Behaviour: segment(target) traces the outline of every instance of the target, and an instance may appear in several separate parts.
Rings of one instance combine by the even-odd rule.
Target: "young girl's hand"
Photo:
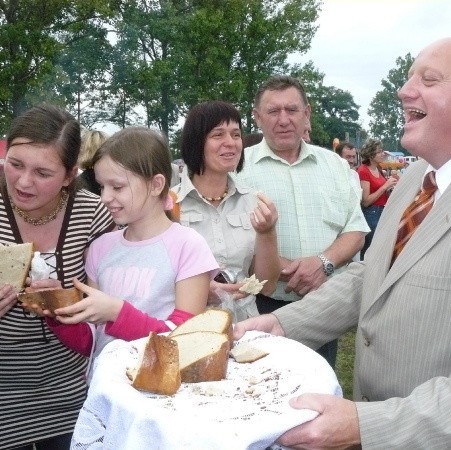
[[[124,301],[104,293],[99,290],[82,283],[74,278],[74,286],[88,296],[73,305],[55,310],[56,319],[65,324],[75,324],[80,322],[101,323],[109,321],[115,321],[123,305]]]
[[[257,193],[258,203],[256,207],[251,215],[251,222],[253,227],[257,233],[267,233],[274,230],[275,225],[278,219],[278,214],[275,206],[273,202],[267,197],[261,193]]]

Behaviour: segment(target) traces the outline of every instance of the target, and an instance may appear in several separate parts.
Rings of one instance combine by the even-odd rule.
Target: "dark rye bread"
[[[18,294],[18,301],[21,302],[23,307],[31,310],[30,305],[36,304],[43,310],[48,310],[53,314],[56,309],[72,305],[82,299],[82,292],[74,287],[65,289],[61,288],[34,290],[26,287],[25,292]]]

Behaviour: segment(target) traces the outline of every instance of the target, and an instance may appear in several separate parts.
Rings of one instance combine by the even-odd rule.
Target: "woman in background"
[[[72,287],[74,276],[86,281],[84,258],[86,249],[96,237],[115,227],[110,214],[97,196],[85,190],[78,190],[74,184],[80,148],[80,128],[78,123],[69,113],[54,106],[44,105],[29,110],[14,120],[7,136],[7,151],[0,194],[0,244],[32,242],[35,250],[40,252],[51,269],[50,278],[38,281],[31,280],[31,288]],[[25,313],[17,301],[17,294],[4,280],[0,280],[0,448],[23,450],[68,450],[75,422],[86,395],[85,371],[88,359],[63,345],[49,327],[48,320]]]
[[[79,178],[82,182],[82,186],[88,190],[100,196],[101,192],[100,187],[96,180],[92,161],[96,151],[106,140],[109,136],[105,133],[97,130],[83,130],[82,137],[79,161],[79,166],[82,171],[79,175]]]
[[[230,173],[241,170],[244,159],[240,113],[233,105],[220,101],[210,101],[196,105],[189,113],[182,130],[181,145],[181,155],[188,169],[183,171],[180,185],[173,189],[177,195],[177,201],[180,205],[180,223],[195,229],[205,237],[214,255],[225,275],[225,279],[210,282],[210,302],[218,304],[219,300],[216,289],[220,288],[234,298],[235,319],[239,321],[258,314],[254,296],[239,291],[243,279],[253,274],[260,280],[268,280],[261,291],[267,296],[274,291],[280,272],[275,226],[278,216],[274,204],[265,196],[235,182]]]
[[[370,246],[375,230],[388,198],[388,193],[396,184],[398,180],[396,177],[390,176],[386,179],[380,166],[385,158],[381,142],[374,139],[370,139],[365,142],[360,152],[361,164],[357,171],[362,189],[362,210],[369,227],[371,231],[365,236],[365,242],[360,254],[360,259],[363,260],[365,252]]]

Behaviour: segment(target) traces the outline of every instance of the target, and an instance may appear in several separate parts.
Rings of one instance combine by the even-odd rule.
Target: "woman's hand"
[[[69,306],[55,310],[56,319],[62,323],[67,324],[74,324],[82,322],[97,323],[102,323],[116,320],[123,305],[124,301],[120,299],[113,297],[83,283],[74,278],[74,286],[88,296],[71,306]]]
[[[251,215],[251,222],[253,227],[257,233],[267,233],[273,231],[276,223],[278,219],[278,214],[275,206],[273,202],[267,197],[261,193],[257,194],[258,201],[257,205]]]
[[[0,287],[0,318],[4,316],[17,302],[17,293],[12,286],[8,284],[5,284]]]
[[[221,304],[226,298],[220,298],[230,295],[233,300],[239,300],[249,295],[249,294],[239,291],[239,290],[244,284],[244,282],[234,283],[220,283],[213,280],[210,283],[210,288],[208,301],[208,305],[213,306],[217,306]]]
[[[383,186],[384,186],[385,191],[386,191],[393,188],[397,184],[398,180],[398,178],[391,176],[387,179],[387,180]]]

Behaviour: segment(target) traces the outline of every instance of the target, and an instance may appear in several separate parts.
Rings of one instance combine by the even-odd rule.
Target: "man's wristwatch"
[[[334,273],[335,268],[334,264],[329,260],[322,254],[317,255],[322,262],[323,266],[323,270],[327,277]]]

